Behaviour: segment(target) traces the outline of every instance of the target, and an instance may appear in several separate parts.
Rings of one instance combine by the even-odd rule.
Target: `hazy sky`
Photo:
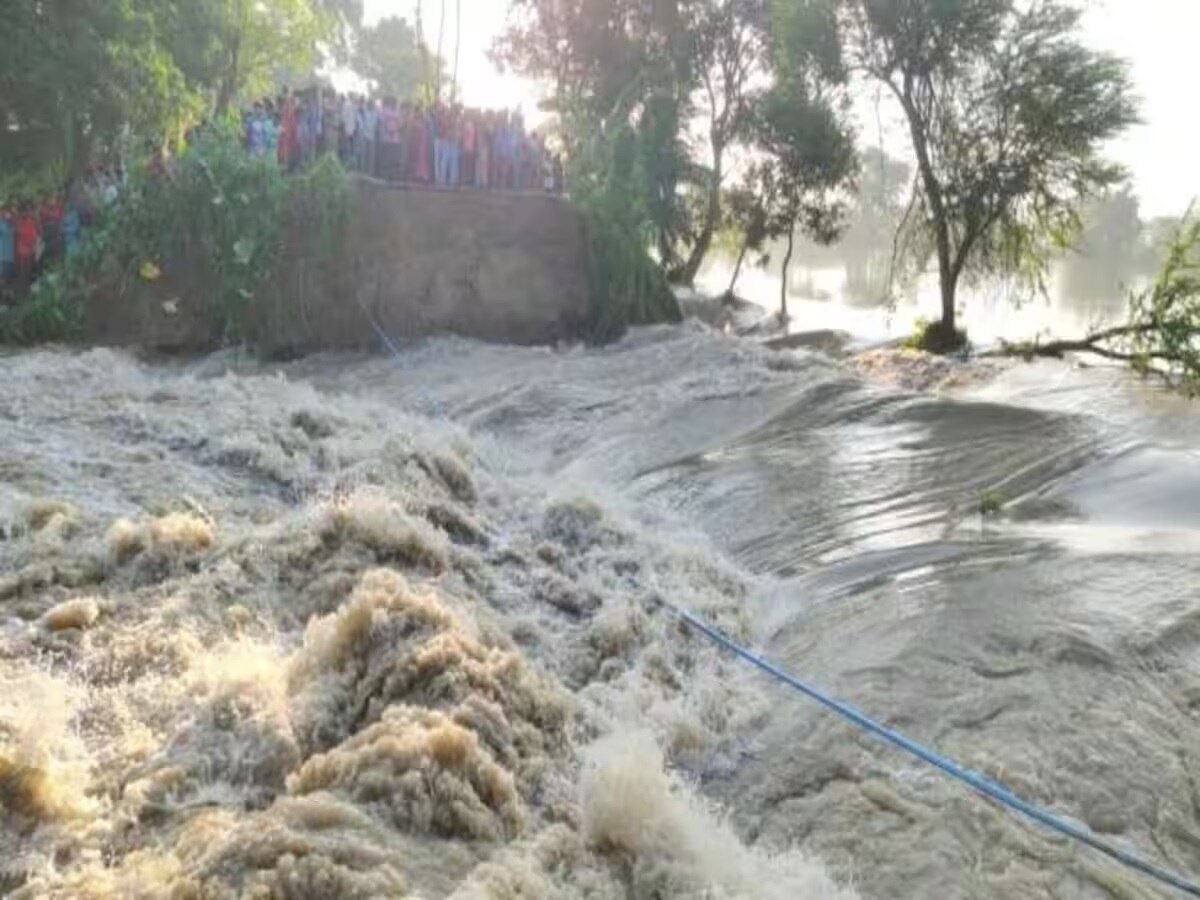
[[[1200,53],[1200,0],[1094,0],[1088,19],[1088,38],[1095,46],[1116,52],[1132,60],[1136,87],[1142,99],[1145,124],[1133,130],[1113,147],[1113,156],[1131,168],[1145,215],[1181,213],[1192,199],[1200,197],[1200,104],[1194,106],[1193,53]],[[530,86],[510,76],[501,76],[486,57],[486,50],[502,28],[508,4],[505,0],[461,0],[463,24],[459,76],[466,103],[489,107],[523,107],[528,117],[537,105]],[[404,15],[412,21],[417,0],[365,0],[368,21],[386,15]],[[436,47],[441,0],[424,0],[425,32],[429,43]],[[443,53],[449,61],[454,57],[456,0],[446,0],[447,11]]]

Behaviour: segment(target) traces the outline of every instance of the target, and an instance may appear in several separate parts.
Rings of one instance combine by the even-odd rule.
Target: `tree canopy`
[[[772,52],[770,3],[762,0],[512,0],[508,29],[495,46],[495,58],[522,74],[540,80],[550,88],[549,109],[559,115],[563,140],[573,156],[597,134],[607,133],[614,111],[620,109],[637,136],[633,144],[640,157],[639,190],[651,200],[645,207],[661,266],[676,280],[688,282],[696,276],[722,224],[731,176],[728,151],[737,146],[751,154],[769,152],[753,129],[767,120],[754,116],[771,87],[796,77],[783,55]],[[827,160],[816,147],[791,159],[812,166]],[[802,95],[806,108],[829,103],[832,99],[820,90]],[[821,143],[821,132],[796,132],[794,140]],[[802,66],[810,84],[824,75],[805,60]]]
[[[323,46],[334,46],[339,30],[355,26],[362,11],[358,0],[142,0],[136,3],[107,0],[19,0],[6,6],[4,15],[6,46],[0,64],[0,169],[32,176],[51,168],[75,169],[93,145],[113,145],[123,132],[160,143],[179,136],[187,125],[208,112],[221,112],[238,99],[272,90],[282,79],[307,77],[313,70]]]
[[[1036,279],[1044,273],[1051,249],[1064,243],[1077,223],[1077,207],[1084,198],[1119,182],[1124,173],[1099,155],[1104,143],[1136,121],[1137,111],[1124,61],[1088,48],[1079,40],[1081,11],[1057,0],[787,0],[776,5],[790,12],[782,21],[800,21],[810,27],[782,29],[796,56],[815,58],[827,72],[860,77],[883,86],[903,112],[918,170],[922,221],[936,253],[942,300],[942,319],[934,334],[945,345],[955,344],[957,286],[965,275],[1003,270]]]
[[[430,65],[441,65],[439,61],[431,63],[429,51],[422,44],[416,29],[404,18],[389,17],[381,20],[373,26],[360,30],[353,55],[353,66],[357,74],[373,84],[376,95],[409,98],[414,96],[431,80]]]

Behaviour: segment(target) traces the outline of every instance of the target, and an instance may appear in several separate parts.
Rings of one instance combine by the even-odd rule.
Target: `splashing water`
[[[187,365],[143,364],[111,351],[24,353],[2,359],[0,481],[0,891],[19,897],[181,896],[546,898],[689,897],[1149,897],[1155,889],[1084,852],[1044,837],[758,680],[676,625],[660,601],[684,604],[844,697],[1100,831],[1152,849],[1180,870],[1200,870],[1200,832],[1192,804],[1196,728],[1188,711],[1200,685],[1194,597],[1200,482],[1193,466],[1200,431],[1189,414],[1142,396],[1111,372],[1002,368],[948,396],[919,396],[864,383],[854,370],[807,351],[772,352],[692,326],[645,330],[604,351],[513,350],[445,339],[410,349],[400,361],[322,356],[272,369],[229,355]],[[991,490],[1006,498],[1000,518],[980,520],[977,498]]]

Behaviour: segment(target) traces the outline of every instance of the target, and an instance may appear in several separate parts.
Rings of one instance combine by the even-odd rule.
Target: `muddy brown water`
[[[695,326],[641,331],[609,350],[534,351],[443,339],[409,348],[401,358],[324,356],[268,368],[231,353],[187,364],[145,364],[113,351],[19,353],[0,358],[0,804],[0,886],[15,897],[762,897],[1131,898],[1168,896],[1150,882],[1023,822],[741,668],[677,627],[660,601],[688,605],[805,678],[1047,806],[1185,873],[1200,873],[1195,703],[1200,696],[1200,419],[1191,407],[1109,370],[1045,364],[1004,368],[935,396],[865,382],[849,364],[806,349],[770,350]],[[992,492],[1006,501],[1000,516],[980,517],[979,498]]]

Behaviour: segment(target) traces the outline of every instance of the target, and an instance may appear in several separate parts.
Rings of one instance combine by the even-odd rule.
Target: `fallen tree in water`
[[[1161,377],[1166,383],[1190,396],[1200,396],[1200,219],[1188,214],[1171,244],[1157,280],[1149,287],[1131,294],[1127,322],[1096,330],[1079,339],[1042,342],[1006,343],[989,355],[1060,358],[1069,353],[1086,353],[1129,364],[1139,375]]]

